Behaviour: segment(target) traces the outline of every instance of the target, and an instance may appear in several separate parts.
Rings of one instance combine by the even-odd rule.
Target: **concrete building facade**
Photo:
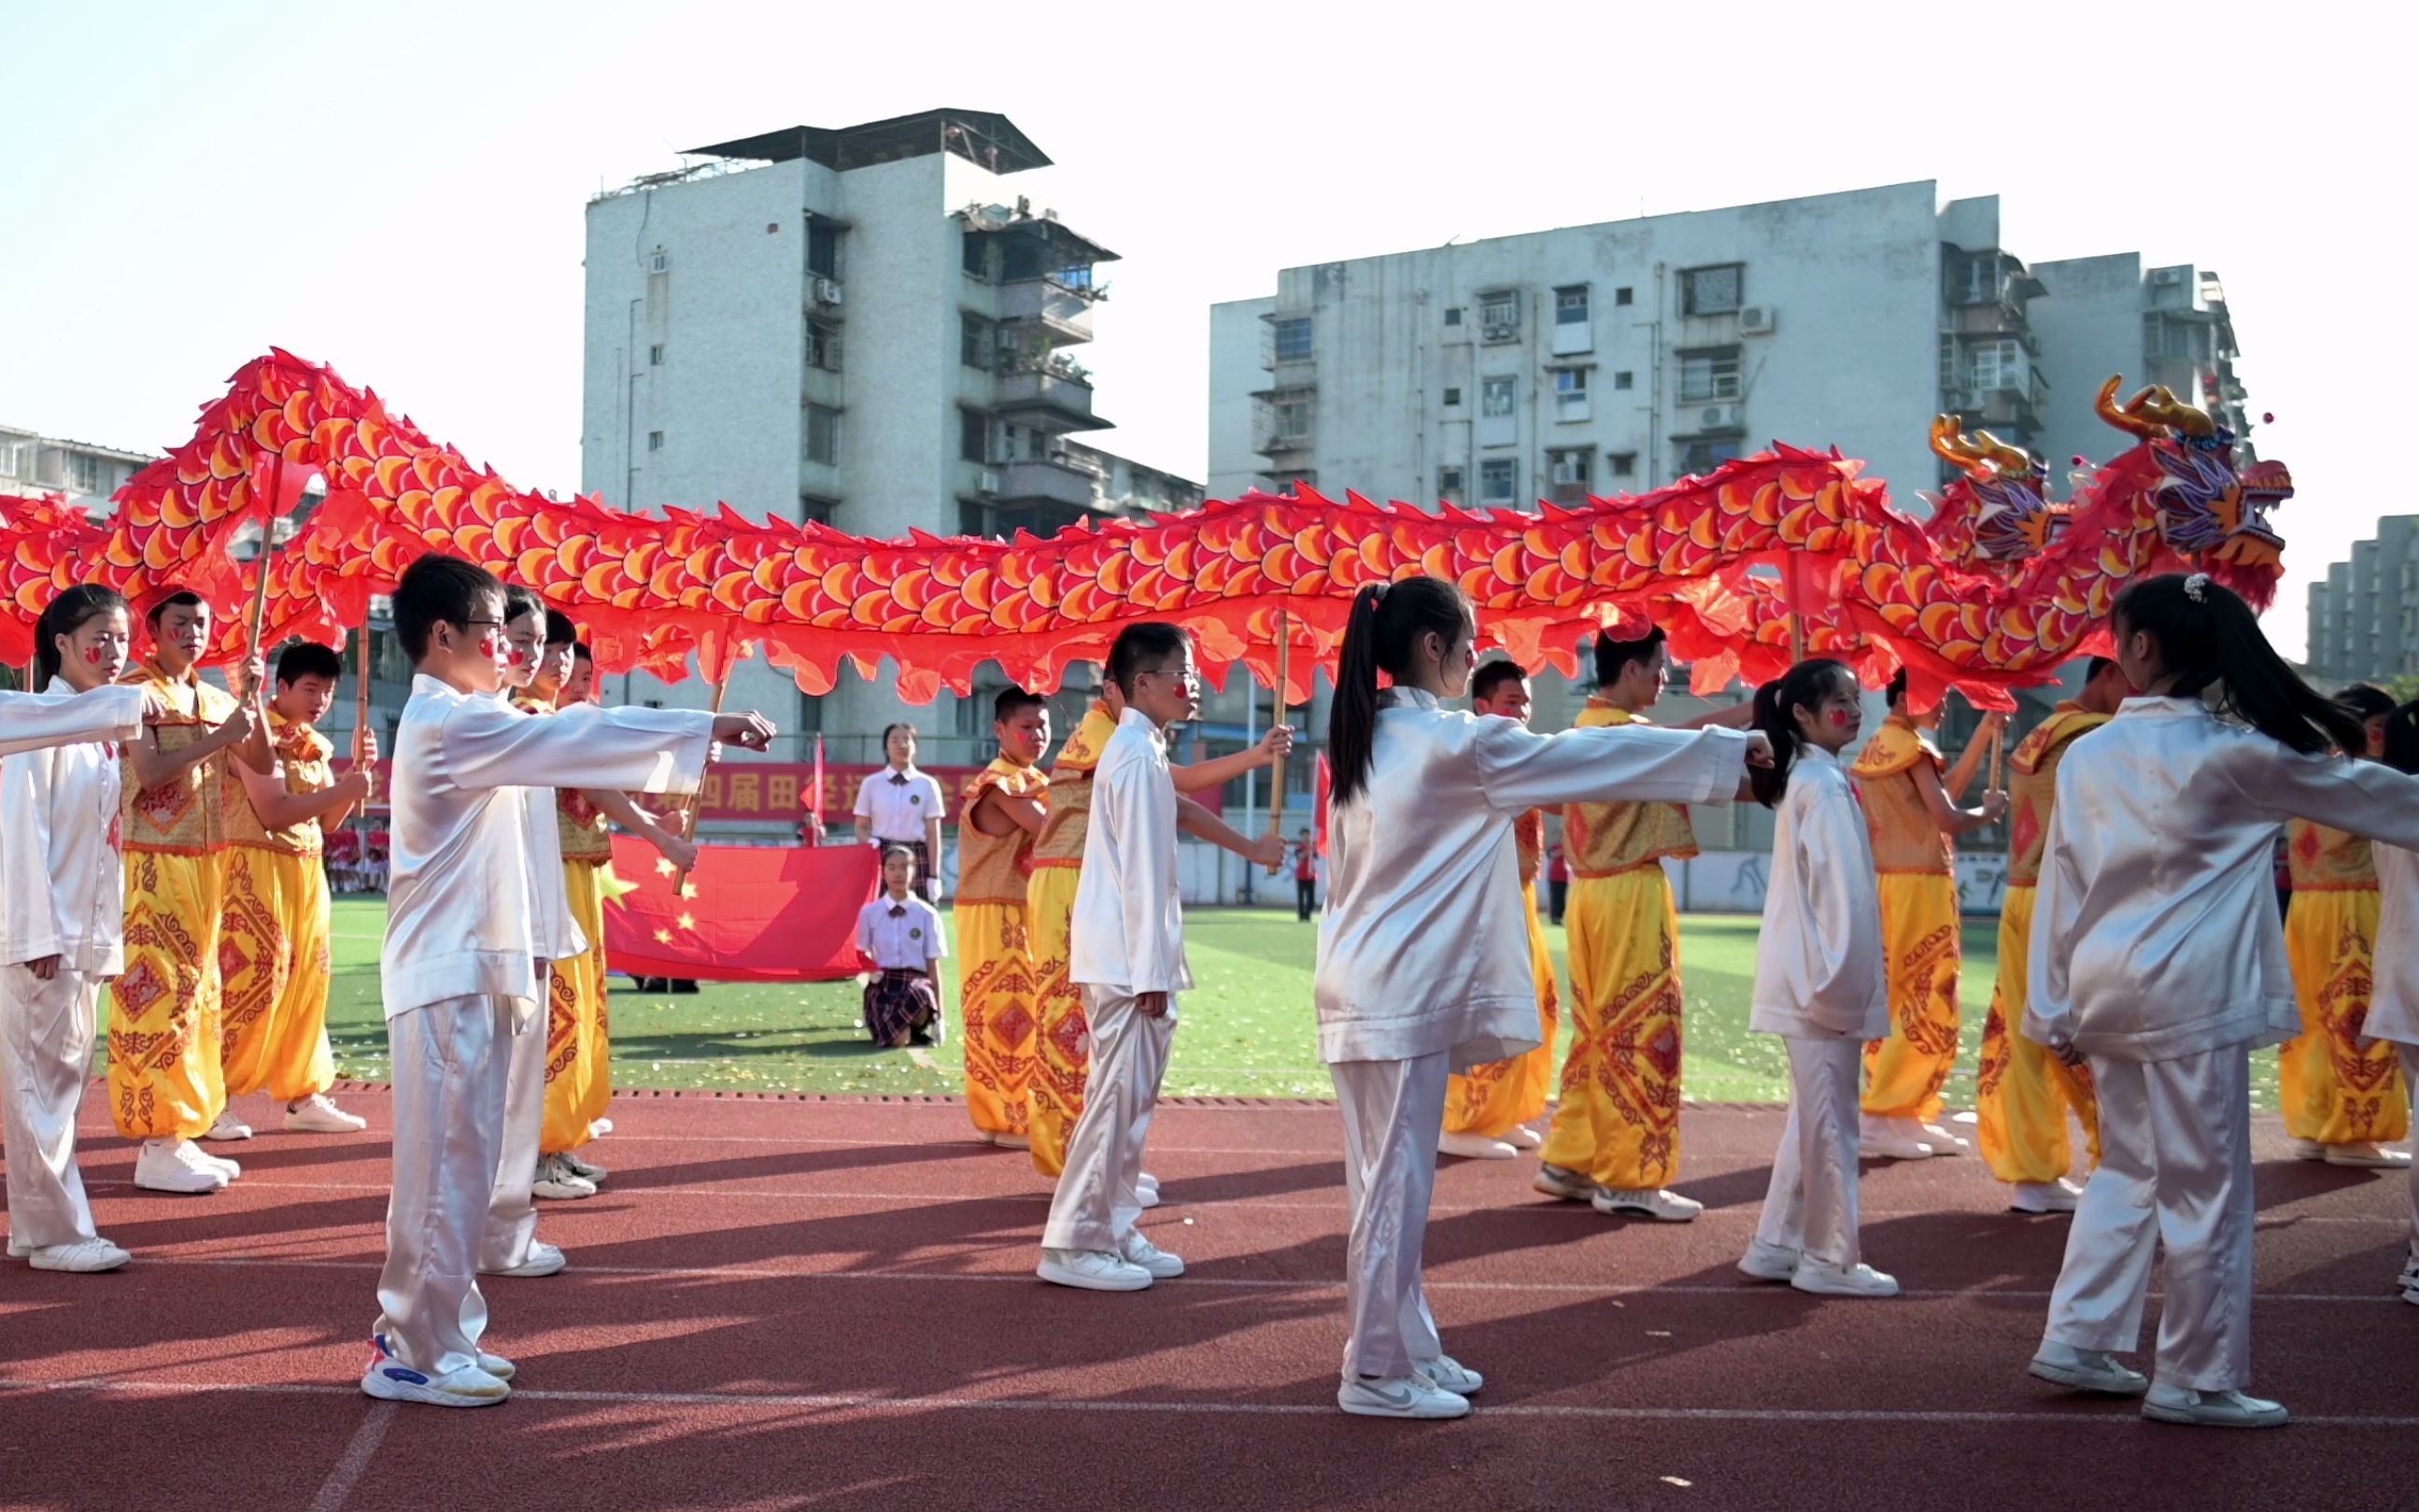
[[[2324,687],[2338,687],[2356,682],[2383,683],[2419,671],[2419,515],[2381,517],[2373,537],[2354,543],[2350,559],[2331,565],[2324,579],[2309,584],[2306,665],[2312,676]]]

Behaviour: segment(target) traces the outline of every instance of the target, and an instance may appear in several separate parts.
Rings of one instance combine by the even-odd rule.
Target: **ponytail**
[[[1781,677],[1758,687],[1752,702],[1752,728],[1764,733],[1772,748],[1773,761],[1769,767],[1750,766],[1748,773],[1752,795],[1767,808],[1776,808],[1786,791],[1789,770],[1805,744],[1795,717],[1799,708],[1814,706],[1843,683],[1853,691],[1855,679],[1844,664],[1828,658],[1814,658],[1796,663]]]
[[[1354,597],[1343,639],[1331,707],[1327,751],[1332,772],[1331,803],[1341,805],[1366,789],[1373,766],[1379,671],[1401,683],[1413,671],[1413,649],[1421,634],[1435,632],[1451,647],[1473,632],[1474,624],[1466,598],[1454,583],[1430,577],[1416,577],[1393,584],[1368,584]]]
[[[2269,644],[2245,601],[2204,574],[2165,574],[2134,583],[2119,594],[2112,613],[2119,639],[2142,632],[2157,642],[2162,669],[2173,678],[2172,696],[2199,699],[2214,688],[2218,712],[2245,723],[2297,752],[2311,754],[2337,751],[2357,755],[2366,751],[2366,729],[2358,714],[2312,689]]]
[[[36,679],[30,691],[41,692],[61,673],[62,660],[56,638],[72,635],[89,621],[114,610],[131,612],[127,600],[116,592],[98,585],[81,584],[60,593],[39,615],[36,630]]]
[[[2406,774],[2419,775],[2419,701],[2400,705],[2386,717],[2380,760],[2385,764]]]

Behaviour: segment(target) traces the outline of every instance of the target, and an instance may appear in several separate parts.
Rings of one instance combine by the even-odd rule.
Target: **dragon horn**
[[[2114,375],[2103,385],[2095,402],[2095,410],[2104,422],[2119,429],[2148,439],[2155,439],[2162,434],[2164,427],[2155,420],[2139,415],[2134,411],[2144,403],[2148,393],[2147,389],[2120,409],[2116,402],[2116,395],[2122,383],[2122,375]]]
[[[2180,400],[2165,385],[2153,385],[2128,404],[2127,410],[2142,412],[2183,435],[2205,439],[2215,435],[2214,422],[2205,411]]]
[[[2026,474],[2031,471],[2034,459],[2025,451],[2003,441],[1988,430],[1977,432],[1971,442],[1980,455],[1998,468],[2003,475],[2015,476]]]
[[[1943,414],[1935,417],[1931,428],[1931,449],[1945,460],[1963,465],[1970,465],[1978,459],[1977,453],[1962,438],[1962,422],[1957,416]]]

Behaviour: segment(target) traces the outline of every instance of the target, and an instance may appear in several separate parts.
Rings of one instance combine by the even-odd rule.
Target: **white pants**
[[[1847,1270],[1860,1263],[1858,1165],[1859,1118],[1858,1088],[1862,1042],[1854,1039],[1809,1039],[1785,1037],[1793,1091],[1787,1122],[1779,1147],[1755,1238],[1765,1244],[1798,1252],[1826,1265]]]
[[[1121,1254],[1143,1211],[1135,1187],[1179,1015],[1173,993],[1164,1017],[1154,1019],[1138,1011],[1135,997],[1088,983],[1083,987],[1091,1044],[1085,1108],[1070,1137],[1043,1236],[1043,1248]]]
[[[1343,1362],[1343,1378],[1401,1379],[1442,1353],[1440,1337],[1422,1286],[1423,1257],[1450,1072],[1450,1055],[1441,1052],[1406,1060],[1336,1062],[1329,1066],[1343,1114],[1350,1223],[1347,1260],[1348,1340]]]
[[[0,965],[0,1105],[4,1103],[10,1251],[16,1254],[95,1239],[94,1221],[75,1161],[74,1145],[78,1113],[90,1074],[100,979],[62,966],[46,981],[23,964]]]
[[[2255,1209],[2249,1134],[2248,1047],[2239,1045],[2152,1063],[2090,1057],[2100,1106],[2103,1159],[2081,1197],[2050,1306],[2045,1339],[2083,1350],[2126,1351],[2136,1349],[2156,1252],[2165,1247],[2164,1303],[2156,1353],[2155,1378],[2167,1386],[2208,1392],[2242,1389],[2249,1381]]]
[[[390,1021],[393,1129],[393,1183],[387,1224],[387,1256],[377,1287],[381,1316],[377,1326],[396,1360],[432,1377],[474,1365],[488,1313],[477,1284],[476,1258],[497,1174],[504,1100],[513,1009],[509,998],[481,996],[453,999],[405,1011]]]
[[[2419,1161],[2414,1161],[2411,1166],[2410,1190],[2411,1211],[2411,1234],[2409,1249],[2409,1266],[2419,1269]],[[2396,1049],[2407,1085],[2419,1096],[2419,1044],[2398,1043]]]
[[[505,1096],[498,1160],[478,1264],[483,1272],[508,1271],[528,1261],[538,1220],[532,1192],[540,1157],[544,1123],[547,1024],[544,1004],[536,1013],[514,1020],[506,1058]],[[537,980],[543,992],[551,979],[547,966],[541,963]]]

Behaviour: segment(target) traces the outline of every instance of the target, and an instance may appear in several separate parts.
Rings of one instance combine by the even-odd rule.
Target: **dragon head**
[[[2282,540],[2268,518],[2270,511],[2292,496],[2294,490],[2289,471],[2281,461],[2260,460],[2242,470],[2230,506],[2222,511],[2226,532],[2216,554],[2219,561],[2244,566],[2280,567]]]
[[[1966,437],[1960,418],[1944,414],[1934,420],[1930,440],[1934,453],[1961,469],[1964,475],[1950,489],[1965,491],[1967,499],[1944,514],[1971,526],[1971,554],[1978,560],[1997,563],[2013,563],[2042,552],[2064,521],[2064,514],[2046,500],[2046,463],[1982,430]]]
[[[2190,556],[2216,550],[2245,527],[2248,517],[2242,484],[2233,466],[2234,437],[2204,411],[2181,402],[2163,385],[2146,386],[2120,406],[2115,400],[2122,377],[2113,377],[2101,388],[2096,411],[2112,426],[2142,438],[2159,473],[2150,489],[2159,509],[2161,532],[2170,549]],[[2261,514],[2278,501],[2270,497],[2259,506]]]

